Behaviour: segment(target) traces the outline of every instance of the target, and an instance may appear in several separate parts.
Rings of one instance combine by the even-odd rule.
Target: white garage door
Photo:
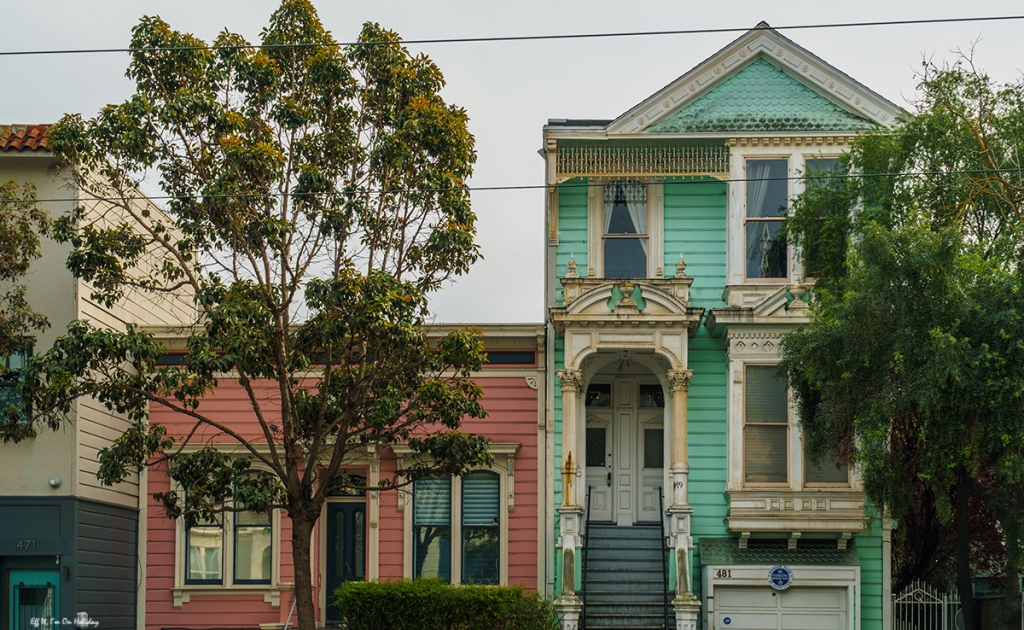
[[[720,586],[713,589],[715,630],[847,630],[847,590],[843,588],[805,588],[795,587],[782,591],[776,591],[769,587],[740,587]]]

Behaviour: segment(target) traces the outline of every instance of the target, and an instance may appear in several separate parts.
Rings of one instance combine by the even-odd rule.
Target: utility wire
[[[790,25],[774,27],[741,27],[592,33],[508,36],[419,39],[392,41],[339,42],[331,43],[310,43],[231,46],[202,46],[126,48],[65,49],[6,51],[0,51],[0,56],[24,56],[121,53],[148,51],[170,51],[293,48],[307,48],[419,44],[417,45],[562,40],[681,35],[732,33],[741,33],[760,28],[779,31],[788,30],[798,30],[938,24],[1024,20],[1024,15],[949,18],[919,19]]]
[[[1024,173],[1024,167],[1019,168],[928,171],[911,171],[896,173],[855,174],[845,173],[783,177],[688,179],[679,181],[672,184],[695,185],[714,183],[737,183],[755,181],[803,181],[853,179],[870,179],[890,177],[924,177],[942,175],[977,175],[999,173]],[[81,202],[111,202],[141,200],[209,200],[227,198],[253,198],[321,196],[327,195],[348,196],[344,190],[326,192],[290,193],[219,193],[204,195],[172,195],[150,196],[141,194],[137,197],[79,197],[35,199],[38,203]],[[578,188],[603,187],[606,183],[567,182],[558,184],[521,185],[400,189],[372,189],[353,193],[377,195],[460,191],[469,192],[509,191],[555,188]],[[32,203],[22,199],[6,201],[2,203]],[[711,177],[707,175],[694,174],[680,177]]]

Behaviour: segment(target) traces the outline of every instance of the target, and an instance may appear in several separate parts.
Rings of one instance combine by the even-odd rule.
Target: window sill
[[[183,604],[189,603],[192,595],[206,596],[243,595],[263,595],[265,603],[269,603],[274,608],[280,608],[281,592],[294,590],[294,584],[288,583],[273,585],[241,585],[229,586],[207,585],[188,585],[172,588],[173,607],[181,608]]]

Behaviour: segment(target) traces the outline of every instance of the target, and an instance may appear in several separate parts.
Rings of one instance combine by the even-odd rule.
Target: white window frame
[[[787,463],[786,468],[787,480],[783,482],[746,482],[746,430],[747,426],[746,415],[747,380],[748,368],[753,367],[778,367],[778,360],[774,362],[743,362],[742,367],[742,377],[741,390],[742,402],[739,412],[741,416],[740,439],[742,446],[741,464],[742,468],[742,483],[744,488],[750,489],[787,488],[792,487],[794,482],[792,460],[794,459],[793,436],[794,430],[792,397],[787,386],[787,413],[786,426]],[[781,423],[774,425],[759,424],[756,426],[782,426]],[[802,449],[797,449],[797,452],[802,453]]]
[[[618,181],[635,181],[647,184],[647,210],[648,214],[647,239],[648,243],[647,262],[647,278],[663,277],[664,273],[663,265],[664,251],[664,182],[642,177],[623,177],[621,178],[589,178],[588,183],[588,244],[586,277],[604,278],[604,211],[605,187]]]
[[[739,235],[741,267],[740,274],[745,284],[787,284],[793,275],[795,258],[792,245],[787,242],[786,253],[787,275],[783,277],[769,278],[753,278],[747,277],[746,240],[747,236],[746,231],[748,218],[747,197],[747,165],[749,161],[785,161],[787,177],[787,206],[786,213],[781,219],[788,217],[791,210],[791,201],[794,195],[793,164],[797,156],[790,154],[768,154],[762,155],[753,154],[740,156],[742,163],[742,190],[740,195],[742,207],[740,217]],[[754,220],[760,224],[771,220]]]
[[[848,482],[844,484],[806,483],[805,459],[803,445],[804,438],[800,427],[791,389],[788,397],[789,429],[788,446],[788,483],[745,483],[745,425],[746,367],[751,366],[777,366],[780,360],[777,354],[773,351],[764,353],[760,356],[743,355],[731,357],[729,362],[728,403],[728,459],[727,490],[731,492],[754,491],[852,490],[861,491],[862,487],[859,471],[855,466],[848,469]],[[766,341],[778,346],[776,336],[754,339],[763,347]],[[730,347],[730,354],[738,354],[734,349]],[[753,346],[747,342],[746,347]]]
[[[792,156],[801,161],[803,166],[800,179],[796,181],[796,189],[793,195],[799,195],[806,191],[807,181],[804,177],[808,174],[808,162],[822,160],[838,160],[843,154],[831,153],[826,154],[803,153]],[[803,279],[805,283],[812,284],[815,282],[815,278],[807,278],[806,262],[803,249],[790,245],[793,251],[791,256],[792,264],[798,266],[799,276]]]
[[[499,477],[499,498],[505,497],[505,509],[499,509],[499,586],[509,585],[509,513],[514,510],[514,457],[520,443],[493,443],[487,446],[495,461],[492,467],[475,467],[467,472],[482,471],[497,473]],[[462,579],[462,478],[455,475],[452,479],[451,502],[451,584],[460,584]],[[413,541],[413,490],[411,486],[399,491],[398,509],[404,514],[403,533],[403,578],[413,579],[414,546]],[[393,449],[399,458],[399,468],[403,468],[404,458],[413,456],[407,445],[393,445]]]
[[[218,584],[186,584],[187,539],[184,518],[180,517],[175,520],[174,580],[172,590],[173,607],[177,609],[190,602],[192,595],[255,594],[263,594],[265,602],[276,608],[280,606],[281,592],[292,589],[292,585],[284,585],[280,583],[281,547],[281,509],[273,509],[271,517],[272,538],[271,543],[271,578],[269,584],[234,584],[234,554],[235,514],[229,511],[222,513],[222,582]],[[183,497],[184,489],[177,482],[170,480],[171,488]],[[189,445],[184,448],[182,452],[195,452],[206,445]],[[250,470],[257,471],[262,469],[254,465]]]

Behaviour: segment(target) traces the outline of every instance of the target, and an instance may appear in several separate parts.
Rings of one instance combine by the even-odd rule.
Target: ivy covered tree
[[[431,344],[424,329],[429,295],[447,280],[467,272],[479,256],[466,181],[476,158],[465,111],[442,100],[443,75],[427,57],[411,55],[394,32],[366,23],[356,44],[341,48],[322,25],[308,0],[283,0],[256,45],[225,30],[211,45],[148,16],[134,28],[128,72],[136,90],[125,102],[107,106],[92,120],[68,115],[48,131],[52,149],[83,198],[82,206],[56,223],[55,235],[72,246],[67,266],[93,289],[92,298],[110,306],[139,290],[156,298],[192,300],[197,316],[185,329],[188,342],[180,366],[160,361],[167,350],[145,329],[109,330],[74,321],[49,351],[31,359],[24,385],[32,405],[31,427],[62,428],[77,397],[90,396],[133,421],[131,428],[100,454],[100,480],[113,485],[146,466],[163,461],[180,489],[158,494],[169,517],[196,524],[225,510],[285,511],[291,521],[298,628],[315,628],[310,534],[349,453],[404,441],[424,456],[375,488],[385,490],[429,474],[455,474],[490,460],[484,438],[458,432],[464,417],[483,418],[479,387],[467,378],[484,360],[482,341],[474,331],[458,330]],[[226,380],[238,382],[248,397],[258,437],[206,414],[205,397]],[[169,409],[195,424],[191,433],[175,435],[147,418],[150,407]],[[241,456],[229,456],[207,444],[196,452],[182,447],[204,431],[234,442]],[[142,202],[138,186],[146,177],[158,178],[168,200],[161,212]],[[261,394],[270,383],[273,401]]]
[[[818,270],[808,327],[789,335],[783,342],[784,366],[798,406],[809,451],[816,457],[832,455],[861,465],[867,497],[898,525],[896,546],[913,551],[896,559],[917,564],[902,569],[947,571],[959,592],[968,629],[978,628],[972,578],[1003,574],[1002,628],[1020,622],[1019,574],[1024,543],[1024,273],[1024,220],[1024,83],[997,85],[964,56],[945,68],[927,64],[919,85],[919,102],[893,128],[858,137],[836,176],[815,180],[795,202],[787,233],[815,260],[809,267]]]

